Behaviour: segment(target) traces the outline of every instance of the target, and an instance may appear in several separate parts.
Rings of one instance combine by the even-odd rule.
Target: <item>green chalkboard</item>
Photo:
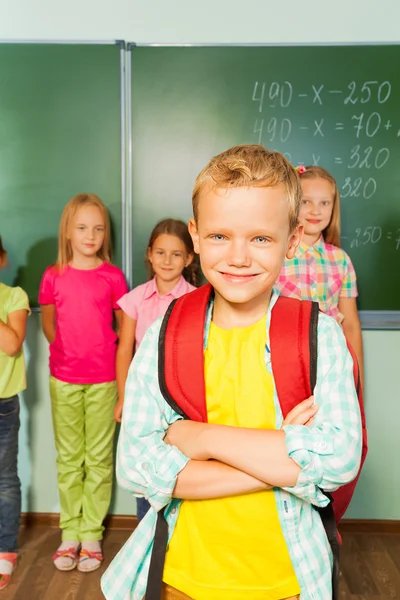
[[[116,44],[103,45],[81,44],[0,44],[0,233],[9,258],[9,267],[1,273],[1,279],[10,285],[19,285],[26,290],[33,305],[37,303],[38,286],[44,269],[56,260],[58,227],[63,206],[73,196],[81,192],[92,192],[98,194],[108,207],[112,221],[115,263],[120,266],[122,253],[121,234],[121,107],[120,46]]]
[[[133,282],[138,283],[144,280],[143,256],[149,232],[157,219],[166,216],[176,216],[186,219],[191,215],[191,193],[195,176],[213,155],[235,144],[262,142],[266,147],[282,151],[293,163],[318,164],[330,170],[337,179],[342,199],[342,243],[355,264],[359,285],[359,308],[365,311],[396,311],[400,309],[400,292],[398,280],[400,261],[400,46],[282,47],[131,47],[132,128],[133,150],[132,173],[133,207]]]

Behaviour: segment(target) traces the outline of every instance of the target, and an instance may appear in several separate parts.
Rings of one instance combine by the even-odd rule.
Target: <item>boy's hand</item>
[[[300,403],[290,411],[283,422],[283,426],[290,425],[300,424],[301,425],[309,426],[313,424],[314,418],[320,407],[314,404],[314,397],[312,396]]]
[[[164,438],[164,442],[172,446],[176,446],[184,455],[191,459],[204,461],[211,458],[207,453],[205,439],[206,430],[213,426],[206,423],[202,423],[186,420],[178,420],[170,426]]]

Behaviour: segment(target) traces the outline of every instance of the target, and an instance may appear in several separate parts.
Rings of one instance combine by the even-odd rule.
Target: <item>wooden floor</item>
[[[18,567],[8,588],[0,593],[0,600],[104,600],[99,584],[101,574],[132,532],[116,530],[109,531],[104,542],[105,561],[101,570],[88,574],[82,574],[77,571],[63,573],[55,570],[50,557],[59,544],[59,532],[56,528],[36,527],[23,531],[21,538],[21,549]],[[400,599],[400,535],[354,534],[346,533],[344,537],[341,562],[342,574],[340,600],[383,600]]]

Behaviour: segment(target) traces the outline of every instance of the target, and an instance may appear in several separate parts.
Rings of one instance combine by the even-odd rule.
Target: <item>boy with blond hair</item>
[[[169,541],[165,559],[161,597],[166,600],[327,600],[332,597],[332,552],[317,508],[328,505],[327,493],[356,478],[360,463],[362,434],[359,405],[353,377],[353,363],[340,327],[333,319],[323,314],[319,316],[317,374],[314,397],[305,400],[283,418],[272,372],[269,339],[271,312],[279,295],[272,289],[285,259],[294,257],[303,229],[297,225],[301,190],[296,172],[282,155],[251,144],[232,148],[212,159],[196,179],[193,195],[193,217],[188,225],[202,269],[213,290],[204,327],[204,366],[207,424],[185,420],[165,401],[158,377],[158,349],[161,321],[152,324],[129,370],[116,472],[121,485],[138,497],[146,497],[152,508],[115,559],[101,582],[107,600],[155,600],[148,577],[153,548],[157,516],[167,521]]]

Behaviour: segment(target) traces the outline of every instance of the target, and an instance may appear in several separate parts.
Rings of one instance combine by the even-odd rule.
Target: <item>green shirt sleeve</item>
[[[6,306],[6,313],[9,314],[21,310],[27,310],[29,315],[31,314],[28,297],[26,293],[22,288],[18,287],[13,287]]]

